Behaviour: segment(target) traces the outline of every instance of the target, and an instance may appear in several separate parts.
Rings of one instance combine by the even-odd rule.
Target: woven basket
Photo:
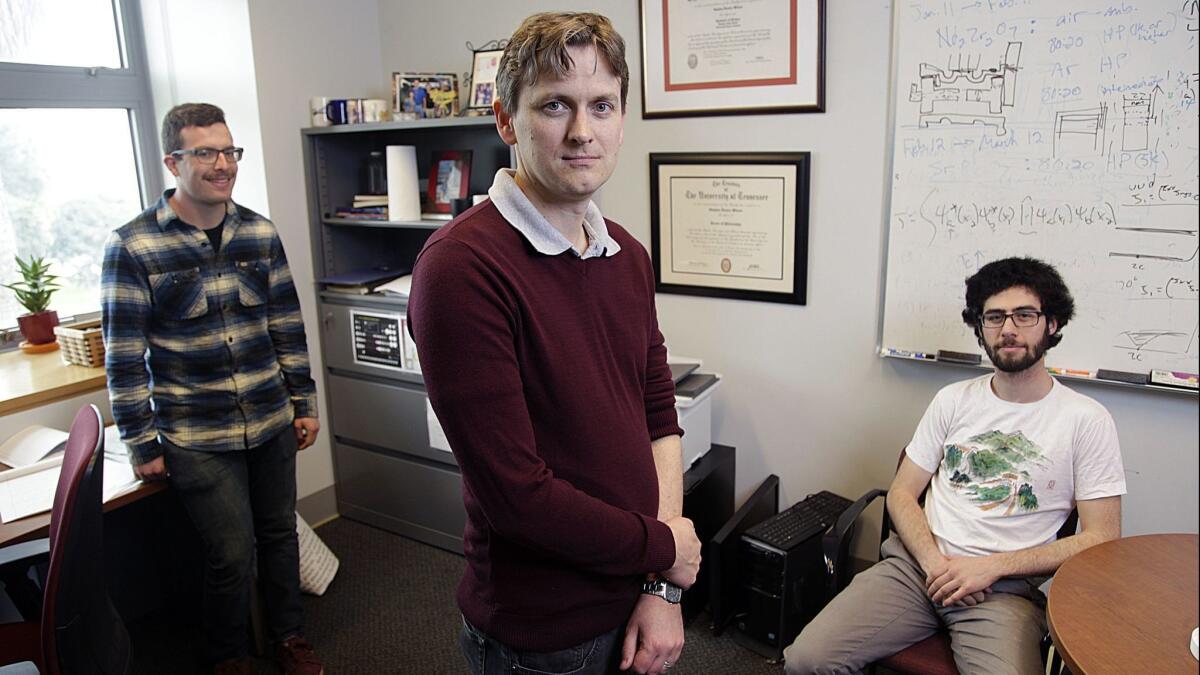
[[[64,362],[88,367],[103,367],[105,352],[100,319],[94,320],[56,326],[54,330],[61,348],[61,354]]]

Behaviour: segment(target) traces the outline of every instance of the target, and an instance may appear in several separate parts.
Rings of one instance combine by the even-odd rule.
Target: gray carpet
[[[320,527],[316,532],[341,560],[340,572],[323,597],[304,596],[308,635],[325,662],[329,673],[458,674],[466,671],[456,643],[461,620],[454,599],[455,588],[466,563],[460,556],[343,518]],[[183,617],[195,615],[176,611],[167,616],[154,615],[129,626],[135,649],[135,673],[169,673],[182,675],[204,672],[199,664],[203,646],[198,627]],[[735,644],[728,630],[720,637],[712,637],[708,615],[702,614],[687,627],[687,646],[674,674],[749,675],[782,673],[782,668]],[[270,661],[261,658],[255,664],[255,673],[276,673]]]

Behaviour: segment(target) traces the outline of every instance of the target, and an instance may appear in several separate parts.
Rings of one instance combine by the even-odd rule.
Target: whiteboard
[[[1039,257],[1060,269],[1076,300],[1076,317],[1064,330],[1062,344],[1047,353],[1048,366],[1085,370],[1103,368],[1144,373],[1156,368],[1197,373],[1198,267],[1198,115],[1197,0],[1088,1],[1078,0],[930,0],[897,2],[894,19],[893,144],[881,347],[905,350],[982,352],[970,328],[961,322],[965,279],[991,260],[1016,255]]]

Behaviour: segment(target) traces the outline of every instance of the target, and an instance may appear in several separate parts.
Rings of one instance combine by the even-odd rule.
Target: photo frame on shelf
[[[651,248],[657,291],[669,293],[806,305],[808,222],[811,157],[809,152],[758,153],[650,153]]]
[[[429,172],[427,193],[428,203],[427,210],[434,213],[451,213],[451,200],[469,197],[469,183],[472,151],[467,150],[439,151],[433,153]]]
[[[723,3],[715,9],[710,3],[682,3],[665,0],[640,0],[642,59],[643,118],[773,113],[824,112],[825,0],[791,0],[757,3]]]
[[[459,115],[460,107],[457,75],[450,73],[404,73],[393,73],[392,94],[393,119],[419,119],[452,117]]]
[[[491,112],[493,102],[497,96],[496,85],[496,77],[501,56],[505,53],[502,49],[486,49],[473,52],[472,72],[470,83],[471,90],[467,102],[467,110],[479,113],[485,112]]]

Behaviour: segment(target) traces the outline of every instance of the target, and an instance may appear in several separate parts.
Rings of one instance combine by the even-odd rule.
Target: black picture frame
[[[800,305],[807,305],[807,273],[811,152],[692,153],[649,153],[651,217],[651,252],[657,292]],[[664,197],[670,199],[665,204],[673,220],[679,198],[691,205],[689,192],[677,185],[675,181],[722,180],[730,173],[731,183],[751,181],[755,184],[773,185],[776,179],[783,181],[778,190],[780,277],[757,279],[736,274],[729,256],[719,260],[719,274],[708,266],[702,271],[677,269],[677,225],[664,218]],[[767,200],[764,212],[773,218],[775,207]],[[775,223],[769,218],[761,221],[772,233]],[[774,260],[774,248],[760,256],[765,260]],[[680,224],[680,229],[696,228],[696,223]],[[702,191],[694,202],[701,203],[706,196]],[[747,257],[741,264],[752,265],[754,258]],[[663,267],[668,263],[673,267],[668,270]]]
[[[498,93],[495,88],[498,63],[504,52],[504,48],[474,50],[472,54],[472,70],[470,82],[470,90],[467,94],[465,109],[469,111],[482,112],[491,112],[493,103]]]

